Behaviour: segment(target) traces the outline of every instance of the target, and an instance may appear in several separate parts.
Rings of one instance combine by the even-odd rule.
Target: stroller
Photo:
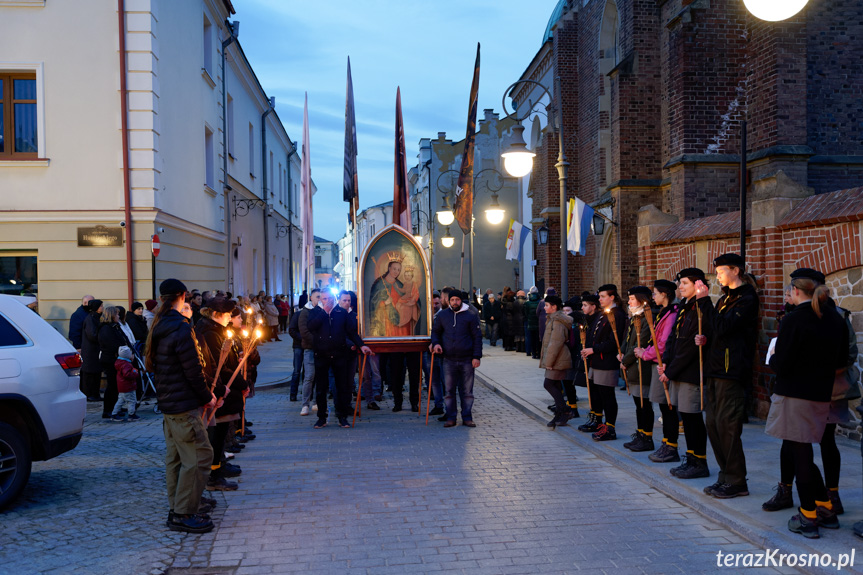
[[[142,393],[139,399],[139,403],[144,400],[150,398],[156,399],[156,392],[154,382],[151,374],[146,370],[143,355],[144,342],[136,342],[136,344],[130,347],[133,357],[133,362],[141,377],[142,389]],[[154,405],[153,411],[158,414],[160,412],[157,401]]]

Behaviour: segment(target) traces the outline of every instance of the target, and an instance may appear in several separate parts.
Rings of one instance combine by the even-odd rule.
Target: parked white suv
[[[9,504],[21,491],[29,479],[32,461],[47,460],[75,448],[81,439],[87,399],[79,390],[79,373],[81,358],[65,338],[26,305],[32,298],[4,295],[0,295],[0,509]]]

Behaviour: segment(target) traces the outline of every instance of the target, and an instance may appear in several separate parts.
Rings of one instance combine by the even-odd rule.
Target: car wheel
[[[30,450],[26,441],[14,427],[4,423],[0,423],[0,509],[2,509],[14,500],[24,488],[30,476],[32,460]]]

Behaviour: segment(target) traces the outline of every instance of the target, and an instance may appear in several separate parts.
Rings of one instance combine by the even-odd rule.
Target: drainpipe
[[[289,224],[288,228],[289,258],[289,290],[291,301],[292,310],[294,303],[293,272],[293,241],[292,243],[294,223],[293,223],[291,173],[291,158],[297,152],[297,147],[295,143],[291,142],[292,148],[290,152],[287,156],[287,176],[288,204]]]
[[[264,291],[270,294],[269,277],[269,241],[268,232],[269,200],[267,172],[267,161],[266,157],[267,153],[266,138],[266,117],[274,110],[275,102],[275,97],[271,97],[268,102],[269,108],[263,112],[261,119],[262,127],[261,133],[262,143],[261,147],[262,151],[262,166],[263,170],[262,191],[264,204],[263,208],[264,228],[264,272],[265,286]]]
[[[120,73],[121,119],[122,149],[124,197],[124,218],[126,233],[126,257],[128,308],[130,310],[134,299],[134,288],[132,243],[133,235],[131,216],[130,176],[129,153],[129,142],[127,92],[127,77],[125,27],[125,11],[124,0],[118,0],[119,55]]]
[[[221,74],[223,127],[222,136],[223,142],[223,190],[225,197],[225,209],[227,244],[227,263],[228,291],[233,292],[233,259],[231,221],[232,223],[232,206],[230,200],[229,193],[232,189],[228,182],[227,165],[228,159],[227,136],[226,80],[226,49],[233,42],[237,40],[239,21],[233,23],[225,22],[229,32],[229,37],[222,42],[221,59],[222,70]]]

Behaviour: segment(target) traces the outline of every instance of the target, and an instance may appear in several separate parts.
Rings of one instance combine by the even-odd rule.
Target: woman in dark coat
[[[843,319],[828,302],[829,291],[822,283],[823,274],[814,270],[800,269],[791,274],[791,298],[796,307],[782,321],[775,345],[775,351],[769,360],[769,365],[777,373],[765,431],[769,435],[782,439],[781,456],[793,462],[800,503],[799,512],[788,521],[788,529],[809,538],[819,538],[819,527],[839,529],[839,522],[826,488],[820,470],[814,465],[812,444],[821,442],[829,416],[831,398],[836,371],[845,367],[847,352],[847,329]]]
[[[483,305],[482,317],[486,323],[488,331],[488,335],[491,346],[495,346],[499,336],[499,329],[502,313],[501,305],[494,294],[490,294],[487,301]]]
[[[526,332],[525,323],[524,308],[527,298],[523,290],[519,290],[515,298],[513,305],[513,324],[515,332],[514,339],[515,350],[520,353],[525,353],[525,338]]]
[[[106,378],[106,387],[104,397],[102,419],[110,419],[115,404],[118,398],[117,379],[117,373],[114,365],[118,357],[118,351],[120,347],[130,345],[119,324],[119,310],[115,307],[108,307],[103,310],[100,319],[100,325],[98,333],[99,353],[99,361]]]
[[[98,334],[100,325],[99,320],[103,305],[103,301],[94,299],[89,302],[87,307],[88,313],[83,322],[82,331],[81,350],[82,364],[80,376],[80,386],[88,401],[97,402],[102,401],[100,394],[102,367],[99,361],[99,351]]]
[[[504,351],[515,351],[515,336],[516,330],[515,317],[515,295],[510,288],[506,288],[502,297],[501,304],[502,317],[501,318],[501,335],[503,342]]]

